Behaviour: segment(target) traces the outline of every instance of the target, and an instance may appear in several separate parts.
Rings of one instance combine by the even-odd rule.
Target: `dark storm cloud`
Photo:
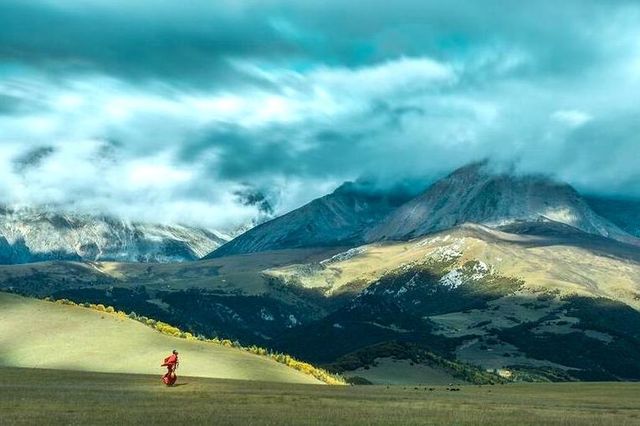
[[[584,191],[594,193],[609,193],[621,195],[626,195],[630,193],[636,196],[640,196],[640,133],[640,111],[632,113],[621,113],[613,117],[592,120],[579,128],[568,137],[566,143],[558,154],[553,168],[559,171],[560,176],[571,180]],[[571,163],[565,163],[570,157]]]
[[[30,168],[36,168],[48,157],[52,155],[55,151],[54,147],[48,146],[42,146],[31,149],[23,153],[14,159],[14,165],[15,169],[18,173],[22,173],[26,171]]]
[[[0,95],[0,114],[14,114],[20,112],[22,108],[23,104],[23,100],[18,97],[7,95]]]
[[[247,11],[230,12],[224,3],[197,1],[190,6],[177,2],[164,1],[120,2],[89,2],[5,1],[0,4],[0,57],[4,61],[28,64],[40,68],[45,68],[53,75],[63,77],[70,72],[97,72],[128,79],[164,79],[183,84],[211,84],[233,79],[227,62],[228,58],[245,56],[272,57],[286,53],[295,47],[280,38],[265,21]]]
[[[265,193],[280,213],[336,188],[342,181],[364,177],[376,187],[393,187],[399,182],[414,188],[466,163],[486,158],[513,165],[521,172],[546,173],[567,181],[586,192],[640,196],[640,178],[637,169],[640,104],[640,4],[629,1],[546,1],[531,2],[477,1],[304,1],[282,0],[239,1],[107,0],[6,0],[0,3],[0,188],[5,202],[69,204],[90,210],[105,209],[144,219],[172,220],[176,217],[213,226],[260,213],[239,199],[238,194]]]
[[[372,146],[378,135],[402,127],[403,117],[422,117],[426,112],[419,107],[405,106],[392,107],[383,102],[376,101],[367,106],[355,124],[333,122],[319,125],[313,122],[292,126],[282,125],[256,129],[248,129],[238,126],[219,126],[188,142],[181,147],[179,159],[186,164],[196,162],[210,152],[216,152],[215,158],[209,165],[210,177],[237,180],[247,179],[255,182],[279,174],[301,177],[318,177],[337,176],[341,179],[348,179],[369,173],[391,153],[386,150],[379,152],[379,147]]]
[[[611,18],[611,13],[624,14],[624,1],[614,8],[611,2],[544,1],[527,4],[498,1],[469,2],[409,1],[390,3],[376,0],[348,2],[337,1],[315,2],[270,1],[218,2],[199,0],[188,2],[142,0],[133,2],[99,0],[79,3],[74,1],[8,0],[0,3],[0,56],[3,60],[29,64],[63,74],[69,70],[98,72],[128,78],[164,78],[184,83],[209,83],[233,79],[227,62],[229,58],[251,58],[303,67],[318,62],[337,65],[358,66],[401,56],[429,56],[441,60],[472,57],[482,48],[491,47],[498,50],[525,49],[536,58],[536,64],[529,64],[528,73],[567,72],[589,66],[607,53],[593,28]],[[478,59],[476,79],[496,59],[489,56]]]

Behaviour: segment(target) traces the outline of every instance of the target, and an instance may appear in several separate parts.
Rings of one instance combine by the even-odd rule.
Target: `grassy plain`
[[[94,373],[30,369],[0,368],[0,413],[0,424],[176,424],[329,425],[338,424],[361,425],[422,424],[489,425],[636,425],[640,423],[640,383],[596,383],[518,384],[487,386],[462,385],[459,391],[450,391],[444,386],[363,386],[345,387],[241,381],[185,377],[181,377],[177,387],[167,388],[159,384],[156,376]]]

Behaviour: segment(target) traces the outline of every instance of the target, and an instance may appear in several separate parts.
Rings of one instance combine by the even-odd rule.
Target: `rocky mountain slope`
[[[127,262],[161,262],[197,260],[227,241],[227,237],[220,233],[198,228],[176,225],[169,226],[156,224],[132,223],[114,218],[83,215],[62,214],[40,209],[24,209],[16,210],[5,208],[0,210],[0,264],[25,263],[48,260],[109,260]]]
[[[492,170],[487,162],[481,162],[466,166],[437,181],[418,196],[393,197],[379,192],[374,195],[347,183],[335,191],[285,215],[265,223],[243,234],[216,250],[210,257],[302,247],[353,246],[366,242],[386,240],[406,240],[467,223],[476,223],[496,228],[514,223],[544,221],[564,224],[581,231],[640,246],[635,210],[625,204],[629,213],[623,215],[617,208],[618,204],[609,204],[607,200],[590,203],[569,185],[536,175],[520,175]],[[598,214],[590,205],[597,206]]]
[[[579,231],[559,233],[557,228],[567,226],[537,222],[530,225],[519,224],[517,235],[478,225],[466,225],[409,241],[371,244],[318,263],[275,268],[268,272],[286,283],[322,292],[330,299],[341,298],[347,302],[321,319],[287,330],[278,337],[278,344],[303,357],[333,364],[343,372],[372,365],[387,358],[408,359],[418,366],[433,352],[512,377],[549,380],[622,378],[640,375],[640,369],[627,361],[640,354],[640,335],[636,328],[640,323],[640,251],[636,247]]]
[[[250,253],[271,250],[311,247],[323,247],[357,245],[362,243],[364,231],[373,226],[407,198],[402,194],[391,195],[377,192],[366,184],[356,183],[345,183],[333,192],[291,212],[253,228],[216,250],[210,257],[218,257],[244,253]]]
[[[622,241],[640,243],[637,239],[614,224],[593,211],[581,195],[569,185],[553,181],[543,176],[519,176],[504,172],[493,172],[486,163],[477,163],[459,169],[434,184],[423,193],[392,212],[387,218],[367,233],[367,241],[392,240],[405,240],[466,223],[474,223],[497,227],[520,221],[530,221],[547,220],[565,224],[591,234],[595,234]]]
[[[601,216],[606,218],[623,230],[636,237],[640,238],[640,199],[629,199],[591,196],[586,198],[589,205],[595,212]]]

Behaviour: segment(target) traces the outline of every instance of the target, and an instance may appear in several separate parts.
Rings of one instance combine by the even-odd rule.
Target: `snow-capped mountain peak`
[[[166,225],[131,222],[111,217],[60,213],[45,209],[31,208],[16,209],[2,208],[0,212],[0,263],[8,264],[50,260],[96,260],[161,262],[197,260],[227,241],[223,234],[205,229],[180,225]]]

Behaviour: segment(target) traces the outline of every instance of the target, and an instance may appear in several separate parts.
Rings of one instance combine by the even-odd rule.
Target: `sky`
[[[279,214],[329,192],[347,180],[365,179],[387,188],[399,182],[428,182],[470,162],[488,158],[522,173],[543,173],[572,184],[582,192],[623,197],[640,197],[640,2],[572,0],[535,2],[430,0],[369,1],[229,0],[0,0],[0,202],[14,206],[45,205],[67,210],[118,215],[127,219],[226,228],[252,219],[258,208],[247,203],[247,194],[264,193]]]

